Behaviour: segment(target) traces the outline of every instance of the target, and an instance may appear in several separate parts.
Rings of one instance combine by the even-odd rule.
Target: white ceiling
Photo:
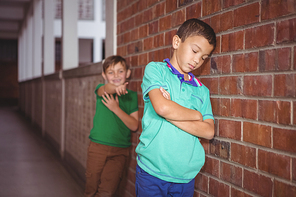
[[[18,38],[18,34],[20,30],[21,26],[22,23],[25,17],[28,10],[30,4],[32,0],[0,0],[0,39],[9,39]]]

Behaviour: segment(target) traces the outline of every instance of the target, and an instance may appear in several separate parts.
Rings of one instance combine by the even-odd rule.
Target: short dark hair
[[[183,43],[188,37],[193,36],[202,36],[208,40],[209,44],[213,45],[214,48],[212,49],[214,50],[216,46],[216,35],[214,31],[211,26],[204,22],[196,18],[192,18],[185,21],[179,28],[176,34],[176,36],[177,34]]]
[[[129,69],[125,59],[122,57],[118,55],[112,55],[114,56],[110,56],[104,60],[103,65],[103,72],[105,73],[107,69],[111,66],[118,64],[116,63],[121,63],[125,68],[127,70]]]

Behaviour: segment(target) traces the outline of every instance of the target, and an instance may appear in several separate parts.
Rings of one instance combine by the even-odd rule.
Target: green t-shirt
[[[151,62],[146,66],[142,84],[142,88],[144,104],[144,114],[142,120],[142,132],[140,137],[140,141],[136,149],[137,156],[137,162],[140,167],[148,173],[160,179],[170,182],[183,183],[187,183],[193,179],[204,165],[205,159],[205,152],[198,138],[178,128],[156,113],[151,103],[148,92],[154,89],[162,87],[170,93],[171,100],[187,108],[197,110],[203,115],[203,119],[214,119],[210,101],[210,96],[208,88],[204,85],[190,73],[192,77],[190,81],[184,81],[184,76],[181,74],[169,64],[169,60],[165,60],[168,62]]]
[[[121,147],[123,148],[131,146],[130,138],[131,134],[130,133],[130,129],[123,123],[121,119],[106,107],[102,102],[102,97],[97,95],[97,90],[105,84],[99,84],[96,88],[95,92],[97,100],[96,105],[96,111],[95,115],[93,119],[93,127],[90,133],[89,137],[91,141],[102,144],[117,147]],[[137,93],[128,89],[128,94],[118,96],[119,104],[120,108],[126,113],[130,115],[132,113],[138,111]]]

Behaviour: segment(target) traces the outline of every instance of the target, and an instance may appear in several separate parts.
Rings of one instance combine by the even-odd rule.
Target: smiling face
[[[184,42],[181,42],[181,40],[176,34],[173,38],[173,45],[174,51],[173,56],[170,61],[173,66],[182,74],[186,74],[200,67],[209,56],[214,48],[213,45],[209,44],[208,40],[202,36],[190,36],[186,38]]]
[[[123,85],[128,77],[130,76],[130,70],[126,70],[126,69],[120,62],[114,65],[109,66],[106,70],[106,71],[102,73],[103,78],[108,81],[108,83],[112,84],[116,86]]]

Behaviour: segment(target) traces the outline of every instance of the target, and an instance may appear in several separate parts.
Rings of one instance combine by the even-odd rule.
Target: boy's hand
[[[169,99],[167,100],[171,100],[169,92],[168,92],[164,89],[161,87],[160,86],[160,90],[164,98]]]
[[[127,86],[128,82],[125,82],[124,84],[117,87],[116,88],[115,90],[118,96],[124,95],[128,93],[126,89],[126,84]]]
[[[103,97],[102,102],[109,110],[113,112],[116,111],[119,107],[118,95],[116,95],[115,100],[113,96],[114,95],[110,95],[105,92],[105,94],[101,96]]]

